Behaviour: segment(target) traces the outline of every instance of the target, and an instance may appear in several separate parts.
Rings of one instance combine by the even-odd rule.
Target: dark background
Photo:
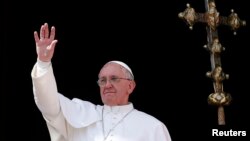
[[[217,108],[207,104],[207,96],[213,92],[212,80],[205,76],[206,72],[211,70],[209,53],[203,47],[206,43],[206,34],[205,25],[200,23],[195,24],[193,31],[189,30],[187,24],[176,16],[186,8],[186,3],[190,3],[197,12],[205,12],[204,1],[186,0],[155,2],[78,2],[70,1],[64,2],[46,1],[26,2],[22,1],[16,2],[4,0],[1,34],[4,33],[3,42],[1,46],[1,64],[2,68],[1,81],[1,107],[3,130],[1,140],[5,141],[14,139],[35,141],[40,140],[44,141],[50,140],[48,131],[45,122],[42,117],[34,102],[32,90],[32,85],[30,73],[36,61],[36,53],[33,35],[34,30],[39,31],[41,25],[46,22],[56,27],[56,37],[59,41],[52,61],[59,91],[69,98],[77,97],[97,104],[101,104],[98,87],[96,83],[98,73],[103,64],[110,60],[121,60],[128,64],[133,71],[137,85],[136,89],[131,96],[131,100],[136,108],[154,116],[166,124],[173,140],[187,140],[198,139],[203,140],[208,138],[224,140],[228,137],[211,137],[212,129],[217,128],[224,130],[249,131],[249,109],[249,62],[250,56],[248,52],[249,44],[248,45],[250,31],[248,26],[240,28],[235,37],[229,27],[223,26],[218,27],[220,41],[226,49],[221,55],[223,71],[231,76],[228,80],[224,81],[224,91],[230,93],[233,98],[231,105],[225,107],[226,126],[217,126]],[[250,18],[246,1],[226,0],[216,1],[217,9],[221,15],[228,16],[232,7],[240,18],[249,22]],[[235,137],[236,141],[247,138]]]

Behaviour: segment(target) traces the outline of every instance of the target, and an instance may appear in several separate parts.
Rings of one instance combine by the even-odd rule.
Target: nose
[[[112,87],[112,82],[111,84],[110,80],[107,80],[104,86],[104,87],[108,88]]]

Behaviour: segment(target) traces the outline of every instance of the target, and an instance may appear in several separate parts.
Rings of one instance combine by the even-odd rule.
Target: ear
[[[128,93],[131,94],[132,93],[136,86],[136,84],[134,80],[133,80],[132,81],[131,80],[129,84],[128,88],[129,86]]]

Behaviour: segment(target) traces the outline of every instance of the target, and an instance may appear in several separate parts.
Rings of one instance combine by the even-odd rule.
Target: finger
[[[34,33],[34,37],[36,44],[39,40],[39,39],[37,31],[35,31]]]
[[[55,46],[56,46],[57,40],[54,40],[48,48],[47,47],[48,52],[47,52],[49,56],[52,55],[53,55]]]
[[[54,49],[56,44],[56,43],[59,41],[56,40],[52,41],[52,42],[50,46],[49,50],[53,50]]]
[[[44,25],[42,25],[40,29],[40,39],[44,39]]]
[[[49,37],[49,33],[48,24],[46,22],[44,25],[44,30],[45,34],[44,32],[44,37],[47,38]]]
[[[51,28],[50,40],[54,40],[55,36],[55,27],[53,25]]]

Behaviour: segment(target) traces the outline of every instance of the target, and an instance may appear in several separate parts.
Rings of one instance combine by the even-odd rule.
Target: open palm
[[[47,23],[45,23],[45,24],[41,26],[40,31],[40,39],[37,32],[35,30],[34,35],[36,45],[36,49],[39,61],[40,60],[46,62],[51,61],[52,58],[54,53],[54,49],[57,42],[58,41],[54,39],[55,37],[55,27],[52,26],[51,28],[51,32],[49,32],[49,28]]]

